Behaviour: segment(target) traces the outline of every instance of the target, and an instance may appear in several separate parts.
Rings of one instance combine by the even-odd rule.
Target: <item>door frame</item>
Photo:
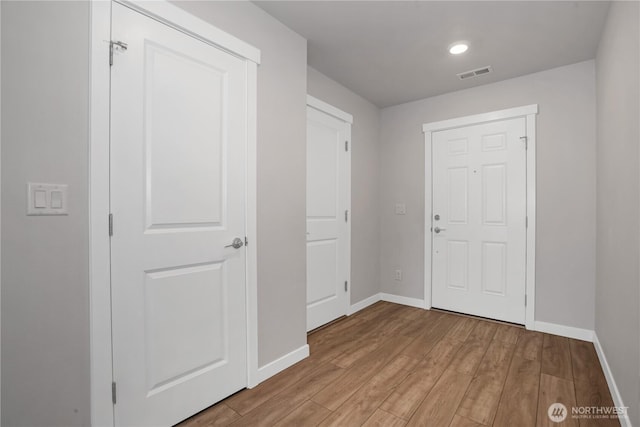
[[[352,141],[352,136],[353,116],[321,100],[310,95],[307,95],[307,106],[336,118],[348,124],[347,136],[348,144],[348,148],[346,152],[346,162],[345,185],[347,186],[346,195],[346,204],[345,208],[348,212],[347,219],[347,232],[345,246],[346,257],[345,262],[347,280],[348,282],[346,298],[347,302],[344,315],[350,315],[352,282],[351,277],[351,227],[353,215],[351,207],[351,163],[353,146]]]
[[[526,238],[525,313],[525,329],[534,329],[535,311],[535,282],[536,216],[536,116],[538,112],[538,104],[532,104],[524,106],[423,124],[423,129],[425,141],[425,213],[424,234],[425,238],[424,255],[425,270],[424,283],[424,308],[429,310],[432,306],[432,245],[433,235],[431,231],[433,214],[432,186],[433,182],[432,153],[432,133],[460,127],[516,118],[524,118],[527,138],[526,163],[526,211],[527,221]]]
[[[113,3],[119,3],[195,38],[245,60],[247,75],[247,84],[246,233],[249,243],[246,247],[247,370],[247,388],[259,384],[258,370],[257,295],[257,181],[256,177],[257,109],[257,67],[260,62],[260,51],[254,47],[171,4],[166,1],[150,2],[138,0],[91,0],[90,5],[90,42],[89,157],[89,224],[90,353],[91,422],[93,426],[113,426],[115,421],[112,399],[112,344],[111,319],[110,244],[108,217],[110,210],[110,86],[109,41],[111,37],[111,9]]]

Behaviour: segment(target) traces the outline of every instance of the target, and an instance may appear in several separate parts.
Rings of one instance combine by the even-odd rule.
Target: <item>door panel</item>
[[[208,225],[221,225],[221,215],[223,211],[223,186],[221,174],[226,131],[222,113],[228,108],[226,97],[228,83],[224,72],[210,64],[202,63],[199,58],[177,53],[164,46],[149,42],[145,47],[144,70],[145,91],[144,100],[145,151],[147,216],[149,227]]]
[[[468,249],[468,241],[462,241],[448,240],[447,255],[448,266],[447,273],[448,279],[447,283],[449,288],[464,290],[468,290]]]
[[[348,280],[347,262],[348,252],[348,223],[345,214],[348,204],[347,198],[348,192],[347,166],[348,154],[345,150],[345,143],[350,137],[350,128],[348,123],[308,106],[307,112],[307,331],[316,328],[346,314],[348,306],[348,293],[343,283]]]
[[[464,167],[458,167],[448,169],[449,207],[449,223],[467,224],[468,208],[468,168]]]
[[[147,330],[146,361],[149,395],[158,393],[205,371],[226,360],[228,351],[225,322],[227,308],[224,303],[224,295],[228,291],[222,263],[212,263],[207,265],[149,272],[145,276],[145,325]],[[181,317],[179,321],[166,313],[180,313]]]
[[[171,425],[211,405],[246,386],[246,323],[245,248],[224,247],[238,237],[244,241],[245,232],[246,106],[246,65],[242,60],[118,4],[113,4],[112,38],[128,44],[127,51],[116,51],[112,71],[111,146],[111,210],[114,216],[114,233],[111,240],[113,353],[114,380],[117,384],[116,425]]]
[[[483,208],[483,224],[487,226],[493,225],[498,226],[506,226],[506,165],[503,163],[495,165],[483,165],[482,169],[483,185],[483,192],[482,196]]]
[[[336,239],[321,240],[308,243],[307,248],[307,257],[309,262],[307,266],[309,281],[307,285],[307,301],[308,305],[314,305],[325,302],[330,299],[339,297],[336,286],[330,286],[327,284],[334,284],[339,282],[338,269],[339,242],[337,238]]]
[[[502,296],[506,296],[506,272],[507,268],[506,261],[506,246],[504,243],[492,242],[482,242],[482,292]]]
[[[307,192],[311,196],[307,198],[307,218],[322,219],[336,221],[338,208],[341,203],[338,184],[339,177],[340,155],[339,148],[340,130],[335,127],[333,123],[324,123],[317,120],[317,114],[323,114],[313,109],[312,117],[308,119],[307,144]]]
[[[524,117],[443,131],[433,132],[433,211],[432,226],[440,229],[433,232],[432,303],[435,307],[518,323],[524,323],[525,312],[526,206],[526,152],[521,137],[526,135]]]

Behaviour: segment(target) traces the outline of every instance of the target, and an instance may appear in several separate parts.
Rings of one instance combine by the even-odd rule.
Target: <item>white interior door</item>
[[[244,61],[121,5],[113,3],[112,40],[126,43],[126,50],[115,49],[112,70],[111,147],[111,210],[113,214],[113,235],[111,239],[112,286],[113,367],[117,391],[114,423],[119,426],[171,425],[245,387],[247,383],[245,247],[225,247],[235,240],[245,242],[246,82],[246,66]]]
[[[349,152],[347,147],[350,142],[350,124],[312,107],[307,107],[307,307],[307,330],[311,330],[347,314],[349,299],[348,285],[349,277],[349,229],[348,199],[350,182],[349,175]]]
[[[526,144],[522,137],[526,136],[525,118],[518,118],[435,132],[432,136],[433,164],[433,197],[432,240],[433,250],[432,279],[432,305],[436,307],[521,324],[525,323],[526,225]]]

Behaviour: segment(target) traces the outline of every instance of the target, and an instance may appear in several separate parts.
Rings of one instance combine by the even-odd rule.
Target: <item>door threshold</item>
[[[463,313],[444,309],[436,308],[432,308],[430,310],[449,314],[480,320],[486,321],[499,324],[503,324],[509,326],[525,329],[525,326],[522,324],[514,323],[495,319]]]
[[[347,316],[343,315],[325,324],[318,327],[307,332],[307,336],[308,336],[326,328],[335,324],[347,318]]]

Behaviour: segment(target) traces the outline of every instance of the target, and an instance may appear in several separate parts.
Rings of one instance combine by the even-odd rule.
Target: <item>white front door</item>
[[[347,314],[349,301],[348,284],[349,279],[348,262],[349,253],[348,230],[349,219],[348,206],[348,187],[350,181],[348,175],[349,152],[347,146],[350,141],[350,124],[312,107],[307,107],[307,307],[307,331],[314,329],[339,317]]]
[[[518,118],[434,132],[432,136],[433,164],[433,200],[432,237],[433,253],[432,276],[432,306],[439,308],[522,324],[525,320],[526,226],[526,173],[525,118]]]
[[[245,242],[246,98],[246,66],[243,60],[118,4],[113,3],[112,36],[114,41],[126,43],[126,49],[116,48],[111,69],[112,98],[111,111],[111,211],[113,215],[113,235],[111,239],[113,358],[113,374],[116,385],[115,424],[119,426],[147,426],[172,425],[247,386],[245,246],[227,247],[235,238],[240,244]]]

